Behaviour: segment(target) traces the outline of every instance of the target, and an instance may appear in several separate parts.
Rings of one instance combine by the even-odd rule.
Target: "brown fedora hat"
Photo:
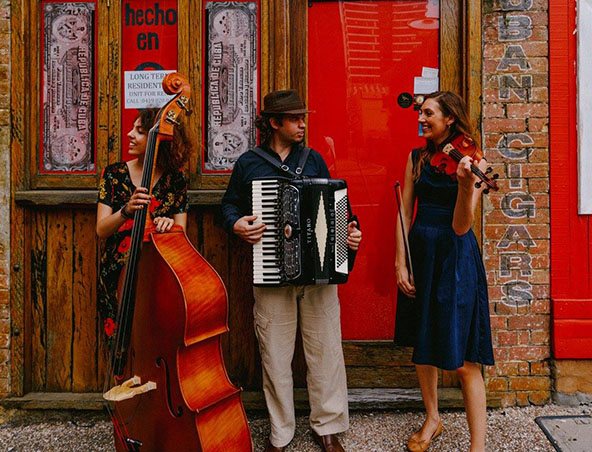
[[[311,113],[312,111],[306,109],[305,103],[301,99],[297,91],[295,90],[279,90],[268,93],[264,98],[264,107],[261,111],[261,115],[290,114],[302,114]]]

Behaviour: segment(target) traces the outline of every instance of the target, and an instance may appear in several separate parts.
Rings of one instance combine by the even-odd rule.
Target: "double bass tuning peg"
[[[185,111],[186,115],[187,116],[191,115],[193,111],[188,108],[189,100],[186,96],[180,96],[177,100],[177,104]]]

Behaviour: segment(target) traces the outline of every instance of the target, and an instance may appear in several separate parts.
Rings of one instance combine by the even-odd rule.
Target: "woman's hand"
[[[114,212],[111,206],[99,202],[97,206],[97,218],[96,229],[97,235],[101,238],[105,238],[109,237],[117,231],[128,219],[132,219],[136,211],[143,209],[146,205],[150,204],[151,196],[147,194],[148,189],[140,187],[135,190],[127,204],[120,209]]]
[[[156,232],[160,233],[167,232],[171,229],[175,222],[173,218],[163,217],[156,217],[153,222],[154,222],[155,226]]]
[[[400,289],[406,296],[411,298],[415,298],[416,290],[413,281],[410,282],[409,272],[406,265],[396,265],[396,272],[397,284]]]
[[[464,156],[458,164],[456,174],[459,185],[465,189],[472,189],[475,181],[475,177],[471,171],[471,167],[473,163],[473,159],[469,156]]]
[[[347,238],[346,242],[350,249],[357,251],[359,247],[360,243],[362,239],[362,235],[361,231],[357,227],[358,223],[355,221],[351,221],[353,222],[348,223],[347,234]]]
[[[125,209],[123,213],[131,218],[135,213],[135,212],[142,209],[146,206],[150,204],[151,196],[152,195],[148,195],[148,189],[142,187],[138,187],[134,192],[128,202],[123,209]]]

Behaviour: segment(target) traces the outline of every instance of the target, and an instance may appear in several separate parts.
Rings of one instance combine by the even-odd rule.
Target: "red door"
[[[551,0],[549,4],[549,15],[555,19],[550,29],[550,156],[551,248],[551,292],[553,315],[553,357],[560,359],[592,359],[592,217],[578,214],[578,177],[590,178],[589,174],[578,174],[578,141],[577,130],[578,122],[576,73],[574,69],[577,65],[576,0]]]
[[[314,113],[310,115],[308,144],[323,155],[333,177],[346,179],[354,212],[358,215],[363,233],[363,243],[357,258],[354,271],[346,285],[340,286],[343,338],[351,340],[379,340],[393,338],[396,289],[394,266],[395,250],[394,232],[397,212],[393,186],[397,180],[403,181],[408,152],[424,143],[418,134],[417,112],[411,104],[413,94],[433,91],[438,86],[434,76],[439,64],[439,0],[414,0],[416,1],[313,2],[308,11],[308,53],[309,59],[308,102]]]

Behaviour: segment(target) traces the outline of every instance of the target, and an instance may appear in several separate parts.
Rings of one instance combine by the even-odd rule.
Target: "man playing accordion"
[[[263,388],[271,425],[271,432],[266,451],[271,452],[283,451],[293,438],[295,430],[295,419],[291,365],[293,357],[298,321],[300,325],[307,368],[307,384],[311,410],[310,423],[316,442],[326,451],[344,451],[335,435],[349,428],[346,373],[341,343],[340,310],[336,285],[318,285],[263,287],[254,286],[254,321],[263,367]],[[246,151],[236,162],[222,205],[225,229],[251,244],[261,241],[267,226],[252,214],[251,186],[254,179],[267,178],[283,178],[292,175],[314,178],[330,178],[327,166],[319,153],[304,147],[305,114],[310,113],[294,89],[270,92],[264,99],[264,107],[256,121],[262,143],[259,149]],[[347,224],[347,241],[352,261],[361,241],[362,235],[355,220]]]

